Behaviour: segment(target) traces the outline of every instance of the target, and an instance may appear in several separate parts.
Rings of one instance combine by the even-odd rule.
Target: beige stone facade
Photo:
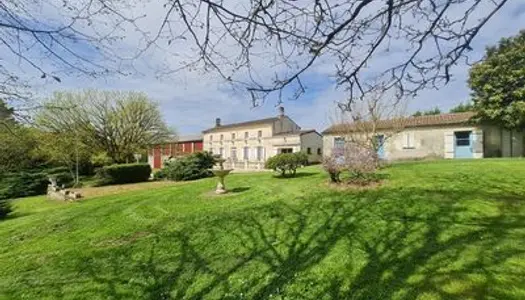
[[[322,136],[314,130],[303,130],[292,120],[283,114],[278,117],[233,124],[222,125],[218,119],[216,126],[207,130],[203,131],[203,149],[219,155],[226,159],[225,167],[236,169],[263,169],[266,160],[270,157],[283,152],[296,152],[303,151],[308,154],[309,161],[312,163],[319,162],[322,155]]]
[[[444,118],[424,116],[425,120],[416,120],[416,118],[401,131],[394,134],[386,128],[377,131],[376,135],[383,135],[385,139],[380,156],[387,160],[397,160],[429,158],[444,158],[448,159],[457,158],[509,157],[524,157],[524,136],[522,132],[513,132],[493,126],[487,126],[469,125],[468,121],[472,115],[464,114],[460,116],[454,116],[448,119]],[[346,135],[342,132],[334,132],[327,128],[323,134],[324,151],[328,156],[336,147],[341,146]]]

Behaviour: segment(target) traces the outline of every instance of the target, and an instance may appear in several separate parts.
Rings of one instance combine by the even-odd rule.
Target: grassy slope
[[[263,299],[271,297],[293,299],[366,299],[411,298],[434,299],[525,298],[525,160],[485,160],[477,161],[400,164],[386,170],[390,175],[389,183],[376,190],[347,192],[327,189],[324,176],[316,167],[303,170],[296,179],[276,179],[267,174],[238,174],[227,177],[227,183],[236,193],[223,197],[209,196],[214,180],[208,179],[189,184],[97,198],[80,203],[66,204],[46,201],[42,196],[15,201],[19,216],[0,223],[0,298],[130,299],[195,298]]]

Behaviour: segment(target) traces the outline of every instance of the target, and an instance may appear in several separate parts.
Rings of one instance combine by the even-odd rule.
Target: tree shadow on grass
[[[251,188],[249,187],[234,187],[236,188],[229,189],[228,192],[235,193],[241,193],[249,190]]]
[[[283,176],[284,175],[278,174],[274,174],[274,176],[273,177],[277,179],[293,179],[307,177],[308,177],[320,174],[317,172],[300,172],[300,171],[295,174],[296,175],[291,175],[287,174]]]
[[[524,242],[525,216],[516,212],[515,205],[521,205],[516,194],[490,194],[477,190],[467,190],[461,193],[442,190],[413,188],[395,189],[384,188],[352,194],[344,194],[331,191],[312,194],[312,198],[295,205],[279,202],[240,211],[227,211],[187,221],[182,229],[172,230],[170,223],[160,224],[150,229],[151,235],[94,250],[91,256],[78,258],[76,268],[95,289],[85,291],[86,296],[102,295],[116,299],[217,298],[237,298],[264,299],[278,295],[294,299],[367,299],[414,298],[424,294],[438,298],[513,298],[515,292],[524,292],[525,288],[521,280],[525,272],[504,266],[510,261],[515,260],[525,253]],[[469,208],[463,202],[479,198],[496,200],[499,214],[490,214]],[[36,292],[46,293],[46,289],[33,285]]]

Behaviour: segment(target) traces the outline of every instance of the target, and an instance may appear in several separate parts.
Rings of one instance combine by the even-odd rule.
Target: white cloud
[[[201,70],[183,70],[169,76],[158,77],[154,70],[166,65],[173,69],[195,54],[196,49],[188,47],[189,41],[180,39],[174,41],[168,46],[153,49],[139,60],[134,62],[139,74],[126,77],[113,77],[102,79],[88,79],[81,77],[62,77],[62,83],[50,83],[43,85],[41,81],[35,81],[38,92],[45,95],[57,89],[91,88],[137,90],[143,91],[159,102],[164,116],[168,123],[176,127],[181,134],[195,133],[213,125],[216,117],[221,117],[224,123],[268,117],[276,114],[275,98],[271,99],[261,107],[253,108],[247,93],[240,91],[234,91],[212,72],[206,73]],[[329,79],[320,81],[333,73],[333,64],[328,59],[315,66],[308,76],[315,79],[307,84],[309,88],[303,98],[296,101],[286,101],[284,105],[288,114],[303,128],[314,128],[320,131],[330,124],[335,108],[335,102],[345,98],[344,91],[336,89]],[[483,55],[485,46],[496,43],[501,37],[513,35],[520,29],[525,27],[525,19],[515,12],[523,12],[523,5],[516,1],[511,1],[489,22],[475,42],[472,56],[479,59]],[[468,66],[460,65],[453,70],[454,79],[450,84],[437,91],[431,90],[423,92],[411,102],[410,109],[427,109],[437,106],[445,110],[458,103],[468,99],[469,91],[466,85]],[[134,14],[143,13],[148,16],[140,20],[138,25],[151,35],[155,34],[165,10],[161,3],[153,1],[145,3],[138,2]],[[254,58],[255,67],[259,70],[258,76],[270,80],[274,72],[283,70],[276,70],[271,66],[267,57]],[[369,69],[373,72],[381,69],[399,53],[394,51],[390,53],[383,53]],[[121,48],[129,50],[129,45],[139,45],[142,37],[130,28],[126,35],[125,42],[128,46]],[[224,44],[223,49],[229,49]]]

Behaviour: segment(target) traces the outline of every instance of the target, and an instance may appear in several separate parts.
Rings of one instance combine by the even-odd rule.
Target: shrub
[[[166,162],[164,167],[161,171],[162,176],[170,180],[180,181],[193,180],[212,176],[210,169],[215,165],[215,159],[211,153],[207,152],[198,152],[187,156],[181,157],[171,161]]]
[[[298,162],[300,166],[307,166],[309,164],[308,159],[308,155],[304,152],[297,152],[293,154],[296,156],[297,162]]]
[[[329,173],[331,182],[337,183],[341,182],[340,175],[345,171],[349,171],[349,183],[361,185],[366,185],[380,180],[381,176],[376,173],[379,167],[380,161],[377,154],[373,148],[358,144],[359,143],[347,143],[342,153],[333,154],[324,158],[323,161],[323,168]]]
[[[141,182],[148,181],[151,173],[151,168],[149,164],[140,163],[138,164],[119,164],[101,167],[97,172],[96,176],[98,180],[97,185],[101,185],[120,184]]]
[[[348,143],[345,147],[344,159],[345,165],[345,169],[349,170],[351,178],[364,178],[370,174],[372,174],[376,172],[378,168],[379,159],[376,151],[370,147],[363,146],[356,143]]]
[[[101,153],[94,154],[91,158],[91,163],[93,167],[98,168],[111,165],[113,162],[111,158],[104,152],[99,152]]]
[[[282,176],[286,176],[287,172],[291,176],[295,176],[297,168],[308,163],[307,155],[301,152],[295,153],[282,153],[269,158],[266,162],[265,168],[273,170],[277,172],[280,172]]]
[[[166,174],[165,169],[162,169],[155,171],[153,175],[153,179],[156,180],[160,180],[168,178],[166,176]]]
[[[340,175],[343,171],[345,167],[343,158],[344,157],[333,154],[329,156],[325,156],[323,159],[323,168],[329,173],[331,182],[336,183],[340,182]]]
[[[11,209],[10,200],[6,199],[0,199],[0,220],[5,218],[12,210]]]

